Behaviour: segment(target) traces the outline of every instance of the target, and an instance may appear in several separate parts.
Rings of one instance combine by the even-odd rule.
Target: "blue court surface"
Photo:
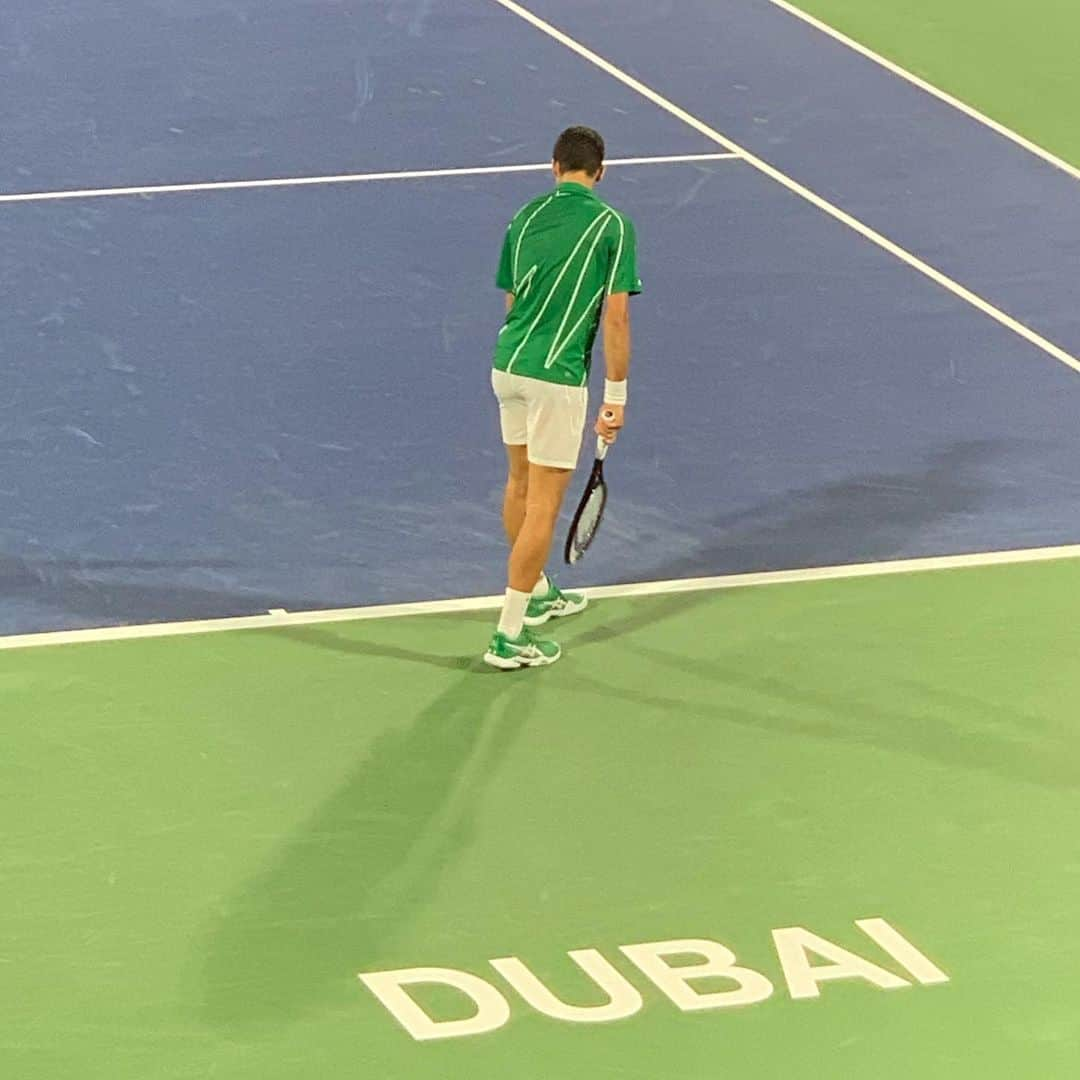
[[[65,199],[6,197],[104,188],[543,164],[559,129],[578,122],[601,129],[613,158],[719,155],[725,148],[493,0],[161,0],[139,5],[98,0],[8,0],[0,17],[0,228],[3,607],[0,632],[14,633],[490,594],[502,588],[505,555],[499,517],[504,458],[487,374],[503,303],[492,282],[503,230],[514,210],[550,182],[543,170]],[[1069,543],[1077,539],[1080,374],[1057,358],[741,158],[613,165],[599,193],[637,221],[645,292],[637,301],[630,424],[608,467],[612,498],[602,540],[568,585],[625,582]],[[531,0],[530,9],[680,107],[1073,356],[1080,352],[1080,203],[1073,179],[762,0]]]

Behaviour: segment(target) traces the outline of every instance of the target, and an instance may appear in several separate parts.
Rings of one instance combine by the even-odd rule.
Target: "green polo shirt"
[[[585,386],[605,295],[641,292],[641,284],[637,274],[635,230],[629,218],[605,204],[587,187],[574,183],[560,183],[555,190],[533,200],[518,212],[507,229],[496,281],[498,288],[514,294],[514,301],[498,339],[493,365],[499,370],[564,385]]]

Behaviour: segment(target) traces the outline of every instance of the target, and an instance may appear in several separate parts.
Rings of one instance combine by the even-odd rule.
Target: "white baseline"
[[[0,194],[0,203],[20,203],[132,196],[152,196],[237,190],[291,187],[462,177],[545,171],[551,168],[551,162],[545,163],[380,172],[243,180],[202,182],[158,185]],[[609,166],[638,166],[736,160],[741,156],[734,152],[725,152],[612,159],[605,163]]]
[[[1080,372],[1080,360],[1062,348],[869,226],[754,154],[541,18],[514,0],[491,0],[524,20],[722,147],[739,156],[753,167],[883,249],[1074,371]]]
[[[49,632],[0,637],[0,650],[201,634],[217,632],[372,620],[421,615],[445,615],[500,609],[504,596],[499,595],[292,613],[276,608],[266,614],[197,621],[147,624]],[[591,599],[641,597],[937,571],[1044,562],[1080,558],[1080,545],[999,551],[707,577],[592,587],[585,590]]]

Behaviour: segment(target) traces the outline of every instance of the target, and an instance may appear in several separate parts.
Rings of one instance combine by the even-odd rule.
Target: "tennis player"
[[[594,129],[573,126],[559,136],[552,157],[556,187],[522,207],[507,229],[495,284],[506,293],[507,318],[498,338],[492,378],[509,460],[502,519],[511,548],[502,616],[483,659],[499,669],[544,666],[559,660],[560,646],[532,632],[548,620],[578,613],[587,606],[585,595],[562,592],[544,571],[563,498],[580,452],[588,406],[588,380],[593,344],[602,322],[606,373],[604,401],[594,430],[610,444],[623,426],[631,348],[629,297],[641,291],[636,264],[636,237],[632,221],[600,200],[593,190],[604,174],[604,141]]]

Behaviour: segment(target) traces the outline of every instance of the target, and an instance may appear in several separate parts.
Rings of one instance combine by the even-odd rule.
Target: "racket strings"
[[[575,561],[588,548],[599,526],[606,500],[606,487],[601,484],[592,491],[580,511],[569,545],[571,561]]]
[[[594,534],[599,523],[603,502],[603,489],[599,488],[593,492],[584,509],[578,527],[577,534],[579,542],[588,543]]]

